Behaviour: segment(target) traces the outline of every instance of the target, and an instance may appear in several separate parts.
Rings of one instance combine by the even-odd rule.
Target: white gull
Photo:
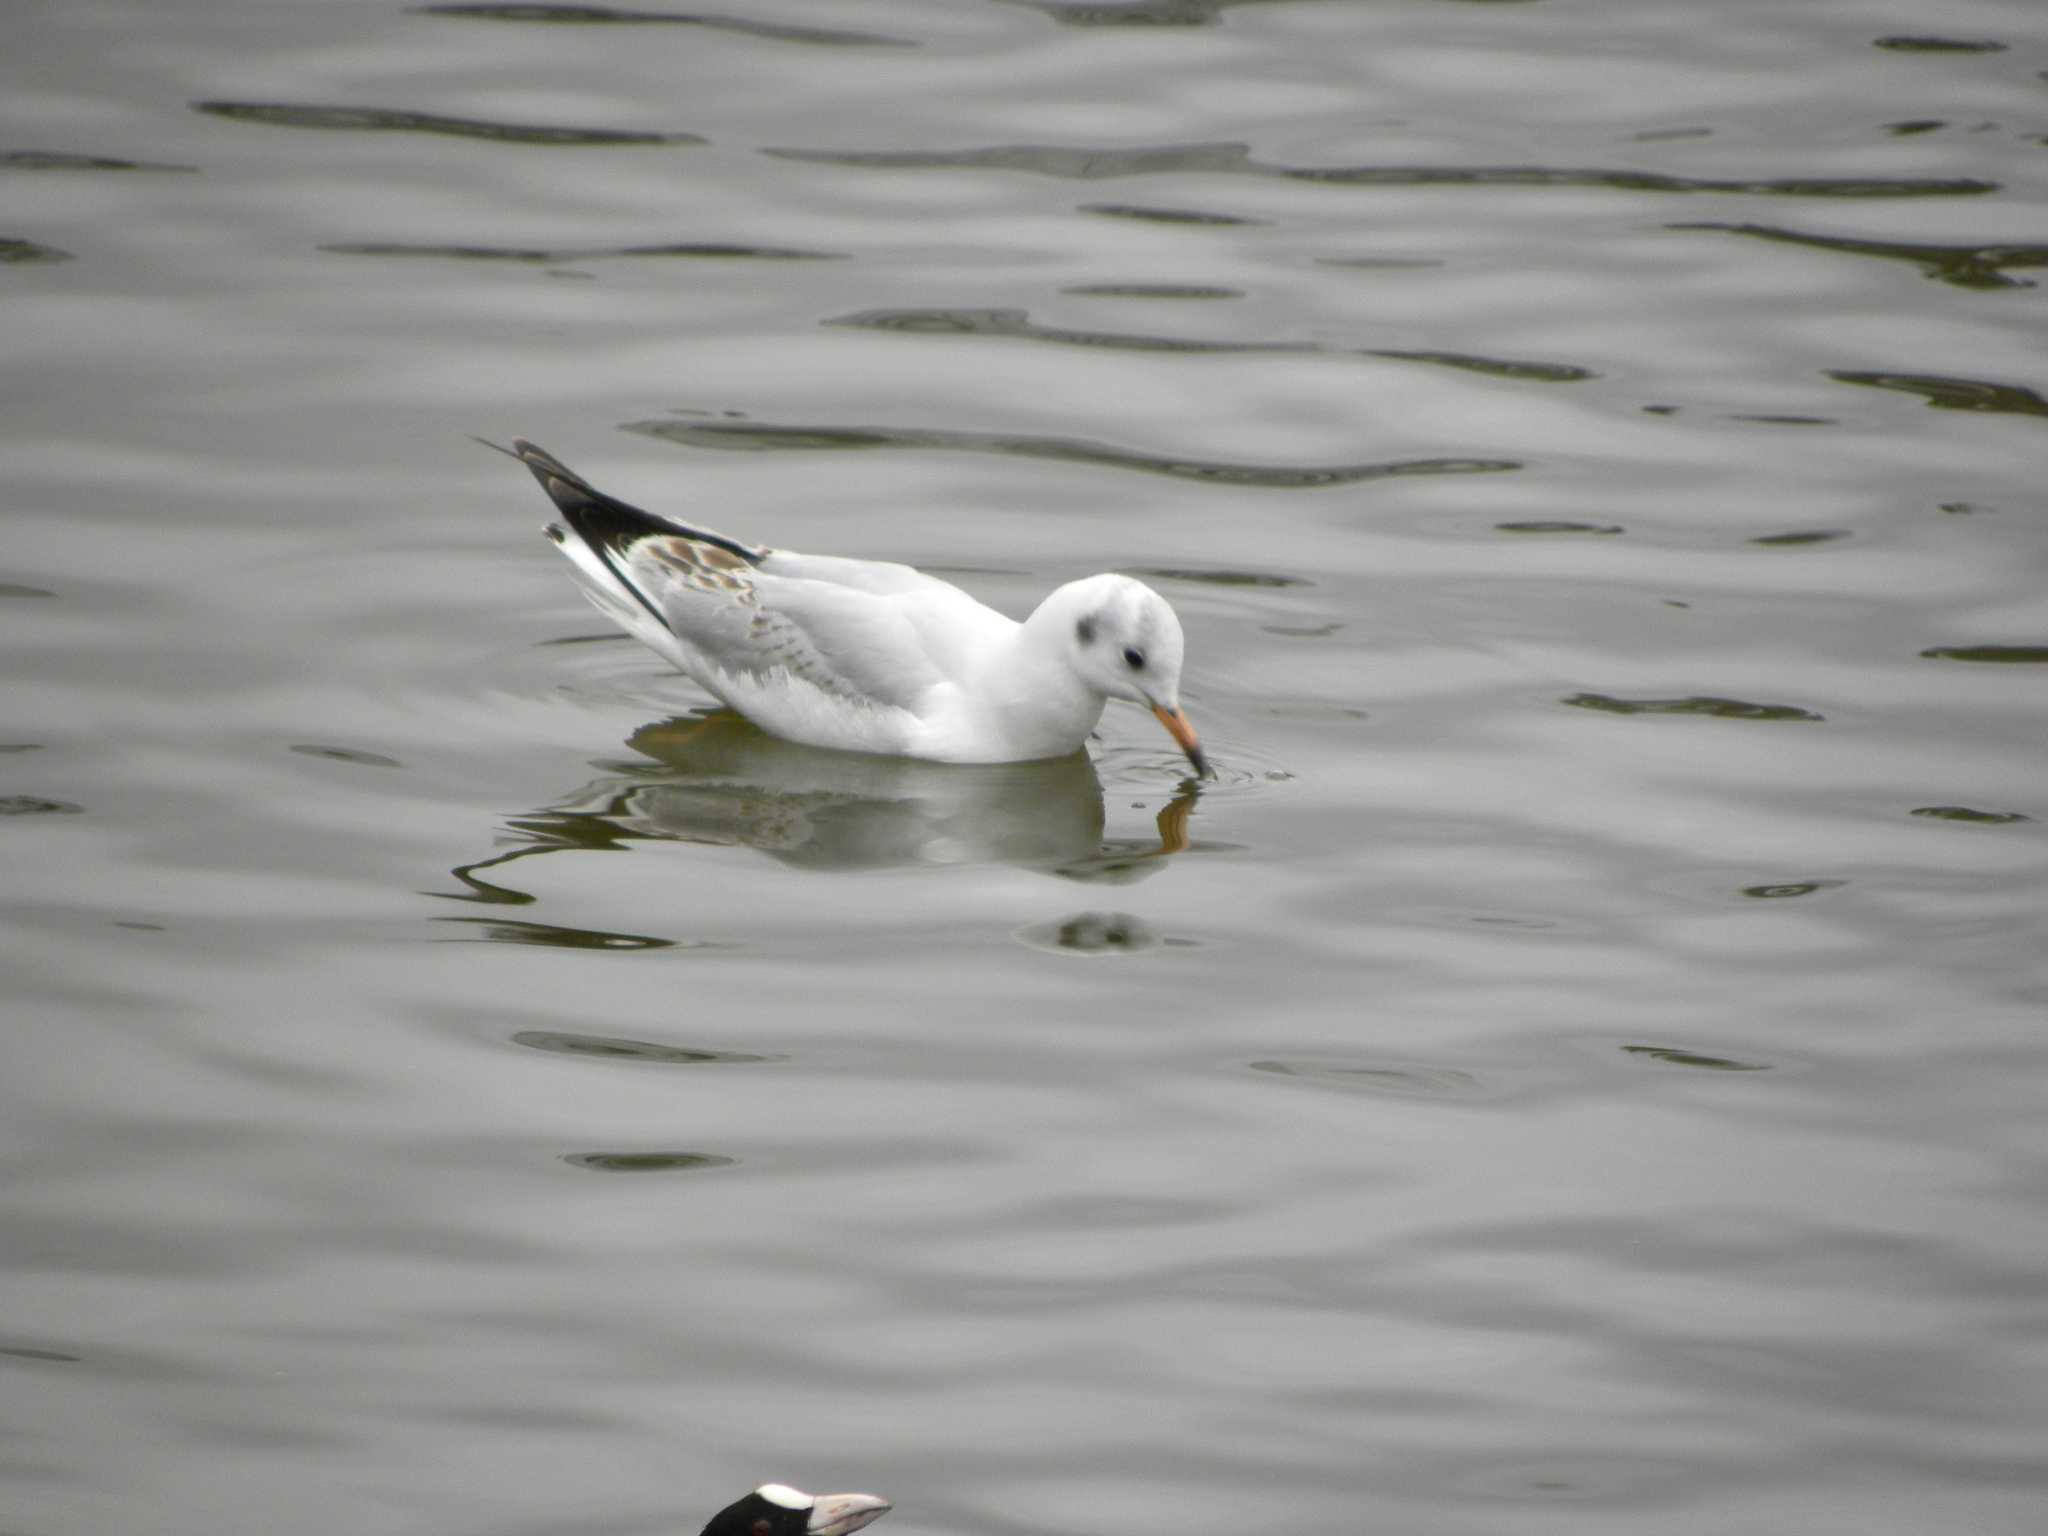
[[[564,518],[546,530],[572,564],[585,593],[601,611],[728,705],[773,734],[815,746],[960,763],[1024,761],[1066,755],[1081,747],[1112,697],[1151,709],[1201,774],[1207,763],[1178,698],[1184,641],[1171,605],[1143,583],[1118,573],[1092,576],[1056,588],[1020,625],[957,587],[906,565],[761,547],[631,506],[599,491],[537,445],[516,439],[510,452],[533,472]]]

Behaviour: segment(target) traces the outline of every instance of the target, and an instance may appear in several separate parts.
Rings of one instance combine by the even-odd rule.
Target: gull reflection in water
[[[1190,777],[1156,817],[1153,837],[1106,840],[1103,787],[1085,750],[1058,759],[1012,764],[956,765],[817,749],[774,738],[733,712],[722,711],[645,725],[627,743],[650,761],[608,764],[614,771],[545,808],[509,819],[522,844],[452,871],[477,901],[522,904],[532,898],[495,882],[517,860],[564,849],[615,850],[646,839],[753,848],[790,866],[821,871],[998,863],[1084,881],[1115,884],[1143,879],[1192,845],[1187,826],[1201,786]]]

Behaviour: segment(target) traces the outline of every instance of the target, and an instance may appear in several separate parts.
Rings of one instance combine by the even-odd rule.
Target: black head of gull
[[[893,1508],[888,1500],[862,1493],[812,1495],[779,1483],[766,1483],[716,1514],[705,1527],[702,1536],[849,1536]]]

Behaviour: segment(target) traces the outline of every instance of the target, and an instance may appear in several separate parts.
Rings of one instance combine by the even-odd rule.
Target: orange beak
[[[1152,711],[1187,756],[1198,775],[1206,775],[1208,771],[1206,759],[1194,730],[1183,712],[1177,709],[1171,710],[1155,704]]]

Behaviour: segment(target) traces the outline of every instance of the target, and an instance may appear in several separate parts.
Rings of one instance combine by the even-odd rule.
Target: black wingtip
[[[515,437],[508,452],[527,467],[577,534],[594,546],[616,550],[647,534],[675,534],[720,548],[756,566],[770,553],[716,532],[671,518],[653,515],[599,490],[549,452],[529,440]]]
[[[608,558],[646,535],[677,531],[671,523],[599,491],[586,480],[538,445],[520,437],[512,440],[511,454],[529,469],[573,532]],[[549,533],[559,545],[567,536],[567,531],[556,524]]]
[[[514,438],[509,454],[526,466],[550,497],[566,515],[593,503],[613,502],[612,498],[606,497],[550,453],[525,438]]]

